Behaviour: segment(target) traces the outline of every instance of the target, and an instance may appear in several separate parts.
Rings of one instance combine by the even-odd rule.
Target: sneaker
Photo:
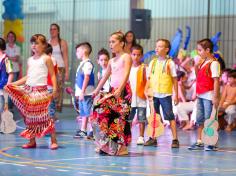
[[[172,141],[172,143],[171,147],[174,148],[179,148],[179,143],[178,139],[176,139]]]
[[[209,145],[203,149],[206,151],[217,151],[219,149],[215,146]]]
[[[90,131],[87,136],[87,139],[90,140],[94,140],[93,131]]]
[[[88,135],[87,134],[87,133],[83,131],[79,130],[75,132],[77,133],[74,135],[74,138],[82,138]]]
[[[203,150],[204,148],[204,144],[203,143],[199,143],[197,142],[187,148],[190,150]]]
[[[155,139],[149,138],[148,141],[147,140],[144,144],[144,146],[157,146],[157,140]]]
[[[144,137],[140,136],[139,138],[138,136],[137,145],[143,145],[144,143]]]

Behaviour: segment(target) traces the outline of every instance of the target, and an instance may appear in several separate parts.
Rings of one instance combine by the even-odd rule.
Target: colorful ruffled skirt
[[[55,131],[54,123],[53,121],[49,116],[48,111],[48,107],[50,103],[52,97],[48,94],[47,86],[37,86],[33,87],[26,85],[22,87],[20,86],[11,85],[7,85],[5,89],[8,93],[10,97],[15,105],[19,110],[24,119],[25,124],[26,128],[20,135],[25,138],[30,139],[35,137],[40,138],[47,134],[47,133],[51,133]]]
[[[131,136],[130,125],[127,121],[130,113],[131,107],[131,90],[129,84],[127,84],[124,91],[122,96],[117,99],[113,96],[112,92],[114,92],[114,90],[110,93],[101,93],[99,98],[94,106],[93,116],[90,119],[93,127],[95,142],[97,149],[110,155],[119,155],[128,154],[128,145],[131,141]]]

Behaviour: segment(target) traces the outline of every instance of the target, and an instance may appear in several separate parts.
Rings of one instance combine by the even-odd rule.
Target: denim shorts
[[[156,112],[156,113],[160,114],[160,104],[161,106],[163,111],[163,115],[165,120],[175,120],[175,117],[173,112],[172,103],[172,96],[166,96],[168,97],[161,98],[153,97],[154,104],[154,108]]]
[[[137,111],[137,116],[138,122],[145,122],[147,121],[146,116],[146,108],[144,107],[132,107],[131,110],[130,114],[127,121],[130,122],[132,122],[135,116],[135,115]]]
[[[80,101],[81,100],[75,100],[78,101],[80,113],[80,116],[85,117],[89,117],[91,115],[93,102],[92,96],[84,96],[84,100]]]
[[[204,124],[205,120],[210,118],[212,110],[213,105],[211,100],[209,100],[201,98],[198,97],[197,100],[197,107],[196,122],[197,125],[201,125]]]

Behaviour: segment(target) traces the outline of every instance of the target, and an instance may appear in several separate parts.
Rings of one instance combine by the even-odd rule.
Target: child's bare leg
[[[139,125],[139,134],[141,135],[138,135],[144,137],[145,125],[145,123],[144,122],[140,122]]]
[[[178,139],[177,134],[176,121],[174,120],[170,120],[170,125],[172,133],[173,139],[173,140]]]
[[[81,131],[87,132],[85,131],[87,131],[88,117],[82,117]]]

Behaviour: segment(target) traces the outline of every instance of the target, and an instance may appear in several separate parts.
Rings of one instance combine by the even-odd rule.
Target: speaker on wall
[[[132,9],[131,12],[131,30],[134,32],[137,39],[148,39],[150,38],[151,28],[151,10],[145,9]]]

